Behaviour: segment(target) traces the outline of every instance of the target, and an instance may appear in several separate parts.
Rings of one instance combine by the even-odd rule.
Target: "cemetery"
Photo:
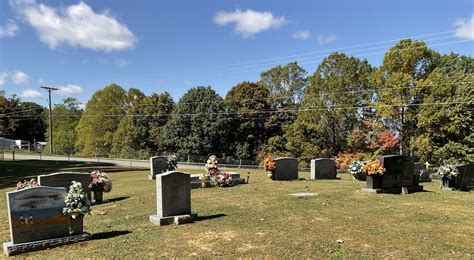
[[[4,243],[4,253],[29,257],[111,257],[115,256],[142,257],[228,257],[232,256],[255,257],[275,256],[282,257],[439,257],[471,258],[474,241],[472,210],[474,206],[473,193],[460,191],[447,192],[442,188],[443,179],[437,179],[423,184],[423,192],[410,192],[407,196],[400,195],[402,189],[397,187],[398,194],[378,194],[363,191],[369,187],[392,189],[397,185],[415,186],[417,178],[413,175],[414,167],[410,158],[387,156],[376,158],[384,163],[386,177],[379,187],[369,174],[366,181],[354,181],[349,172],[337,171],[339,180],[313,181],[312,172],[299,171],[296,163],[296,177],[275,182],[266,170],[248,170],[252,179],[245,185],[220,186],[204,189],[192,189],[193,180],[203,175],[203,169],[180,168],[155,175],[154,181],[148,180],[150,169],[137,169],[106,165],[102,166],[85,163],[67,163],[36,161],[0,162],[2,169],[13,169],[6,174],[9,179],[26,180],[20,183],[4,182],[0,187],[5,196],[0,197],[2,207],[0,237]],[[467,165],[457,167],[455,187],[467,187],[473,170]],[[77,182],[72,186],[64,187],[65,173],[72,175],[90,173],[89,185]],[[92,203],[86,193],[88,189],[93,194],[96,190],[109,191],[102,203]],[[80,200],[89,206],[79,210],[62,199],[69,191],[70,202]],[[284,159],[285,163],[277,165],[283,173],[295,166],[292,160]],[[55,176],[49,186],[38,186],[40,182],[45,183],[45,176]],[[233,169],[218,168],[220,173],[228,172],[237,177]],[[373,171],[381,171],[371,163],[364,163],[362,168],[372,167]],[[83,190],[82,197],[78,196],[77,187]],[[207,170],[216,170],[212,162]],[[78,221],[71,224],[73,214]],[[396,162],[392,168],[389,162]]]

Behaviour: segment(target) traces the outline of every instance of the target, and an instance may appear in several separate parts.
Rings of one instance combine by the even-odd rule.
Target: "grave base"
[[[91,238],[91,234],[87,233],[84,233],[79,235],[74,235],[58,238],[49,239],[29,242],[17,244],[15,244],[11,241],[3,243],[3,247],[4,253],[8,256],[10,256],[28,252],[40,250],[48,248],[51,248],[63,245],[85,241],[89,240]]]
[[[109,203],[109,199],[105,199],[100,202],[97,202],[94,200],[91,201],[91,205],[98,205],[102,204]]]
[[[379,194],[383,193],[394,194],[401,194],[402,192],[402,187],[387,188],[383,188],[375,189],[364,187],[363,189],[362,187],[362,191],[370,193],[374,193]],[[423,186],[419,185],[421,186],[407,186],[408,193],[418,192],[423,191]]]
[[[179,225],[192,222],[193,219],[197,217],[197,213],[193,212],[191,212],[191,214],[173,216],[165,217],[160,217],[157,215],[150,215],[149,218],[150,222],[154,223],[153,224],[161,226],[173,224]]]

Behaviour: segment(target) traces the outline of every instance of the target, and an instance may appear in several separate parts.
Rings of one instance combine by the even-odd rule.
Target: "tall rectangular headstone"
[[[83,190],[87,195],[90,201],[91,199],[91,190],[89,189],[89,185],[91,182],[90,174],[82,172],[57,172],[59,173],[54,173],[46,175],[41,175],[37,177],[39,186],[62,187],[66,188],[68,192],[72,181],[81,182]]]
[[[470,163],[466,164],[463,164],[455,165],[459,172],[459,176],[456,179],[456,184],[455,182],[456,189],[469,191],[468,190],[474,189],[474,163]]]
[[[163,173],[167,171],[168,163],[168,158],[165,156],[155,156],[150,158],[150,174],[148,178],[151,180],[156,178],[156,175],[159,174]]]
[[[298,160],[294,158],[290,158],[289,157],[285,158],[281,158],[275,159],[276,170],[273,174],[272,179],[275,180],[289,180],[298,179]]]
[[[191,211],[191,190],[190,175],[185,173],[174,171],[173,171],[157,175],[156,178],[157,214],[150,216],[150,221],[157,225],[165,225],[173,223],[180,224],[186,223],[192,221],[192,218],[197,215]]]
[[[67,193],[66,188],[62,187],[47,187],[41,186],[37,187],[28,188],[17,191],[9,192],[6,194],[11,241],[3,244],[4,254],[12,255],[70,243],[89,239],[91,235],[86,233],[74,236],[70,236],[69,231],[69,218],[61,212],[65,204],[64,200]]]
[[[311,160],[311,173],[310,178],[313,179],[336,179],[337,172],[335,162],[333,159],[325,158],[317,158],[319,159],[315,159]]]

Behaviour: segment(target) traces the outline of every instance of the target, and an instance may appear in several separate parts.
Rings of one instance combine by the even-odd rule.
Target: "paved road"
[[[99,158],[76,157],[56,156],[46,156],[38,154],[21,154],[15,153],[15,160],[37,160],[60,161],[69,161],[84,162],[88,162],[109,163],[118,166],[132,167],[149,169],[149,160],[135,160],[121,159]],[[204,169],[204,163],[179,163],[177,168],[192,169]],[[5,153],[4,157],[6,161],[7,160],[12,160],[12,153]],[[239,167],[239,165],[220,165],[224,168],[239,168]],[[251,168],[253,167],[243,166],[241,168]]]

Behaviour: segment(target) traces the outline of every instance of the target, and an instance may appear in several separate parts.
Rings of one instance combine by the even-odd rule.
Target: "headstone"
[[[459,172],[459,176],[456,179],[455,185],[456,189],[467,191],[468,191],[474,188],[474,163],[469,163],[467,164],[461,164],[455,165],[455,166]]]
[[[191,212],[191,190],[190,175],[185,173],[174,171],[173,171],[157,175],[156,180],[157,206],[157,215],[151,215],[149,219],[153,224],[157,225],[180,224],[191,222],[192,220],[198,214]]]
[[[319,159],[315,159],[311,160],[311,173],[310,178],[313,179],[336,179],[337,172],[336,169],[335,161],[333,159],[325,158],[317,158]]]
[[[92,199],[91,194],[91,190],[89,189],[89,185],[91,181],[90,174],[81,172],[57,172],[59,173],[54,173],[46,175],[41,175],[37,177],[39,186],[60,187],[65,187],[68,191],[72,181],[80,182],[82,184],[83,190],[87,195],[90,201]]]
[[[12,255],[26,252],[89,239],[91,235],[86,233],[74,236],[69,236],[69,218],[61,212],[65,204],[64,199],[67,193],[66,188],[60,187],[42,187],[27,188],[20,191],[6,192],[11,241],[3,244],[5,254]]]
[[[150,174],[148,177],[150,180],[155,179],[157,174],[159,174],[163,173],[167,171],[168,163],[168,158],[164,156],[155,156],[150,158]]]
[[[275,160],[276,169],[272,176],[273,181],[274,180],[289,180],[298,179],[298,160],[294,158],[279,158]]]
[[[431,182],[430,174],[429,173],[425,163],[415,163],[414,166],[415,175],[419,175],[420,177],[420,182]]]
[[[363,191],[377,193],[393,193],[400,194],[402,191],[402,187],[406,187],[406,191],[409,193],[423,190],[423,186],[419,186],[419,176],[414,174],[414,161],[412,157],[397,155],[388,155],[384,156],[377,156],[376,158],[381,162],[385,169],[385,173],[381,176],[377,175],[367,175],[367,187],[362,189]]]

